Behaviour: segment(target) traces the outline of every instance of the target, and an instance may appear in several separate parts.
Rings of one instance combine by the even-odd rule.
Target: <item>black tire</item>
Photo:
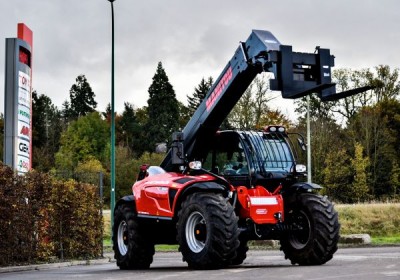
[[[144,230],[141,226],[136,217],[136,213],[133,205],[127,204],[121,204],[116,207],[114,213],[113,238],[113,248],[117,265],[121,269],[148,269],[153,260],[153,256],[155,252],[154,245],[153,243],[146,239],[146,234]]]
[[[332,259],[333,255],[337,250],[337,244],[339,240],[339,234],[340,226],[337,213],[334,209],[333,204],[324,196],[308,193],[298,194],[296,199],[285,206],[285,224],[301,228],[296,230],[292,230],[280,240],[281,244],[281,250],[285,253],[285,258],[290,260],[292,264],[307,265],[321,265]]]
[[[249,249],[248,244],[248,240],[246,239],[239,238],[240,242],[240,244],[236,251],[236,256],[230,261],[230,265],[239,265],[243,263],[247,256],[247,252]]]
[[[236,255],[236,251],[239,245],[239,239],[238,241],[239,232],[237,223],[238,219],[231,204],[221,194],[209,193],[193,193],[182,203],[182,207],[178,214],[177,233],[177,240],[179,245],[179,249],[183,256],[183,260],[187,262],[189,267],[195,269],[216,269],[226,266]]]

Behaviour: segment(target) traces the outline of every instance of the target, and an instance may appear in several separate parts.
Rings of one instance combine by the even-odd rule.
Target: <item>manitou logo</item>
[[[219,82],[213,91],[210,95],[211,96],[207,99],[206,104],[207,111],[211,111],[210,110],[213,106],[218,98],[219,98],[223,91],[226,87],[229,82],[232,78],[232,69],[233,68],[229,67],[226,72],[220,80]]]
[[[21,135],[29,136],[29,127],[23,126],[20,132]]]

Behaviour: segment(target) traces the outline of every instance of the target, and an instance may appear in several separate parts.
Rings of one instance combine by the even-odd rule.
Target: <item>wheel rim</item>
[[[128,250],[128,236],[127,223],[124,221],[122,221],[119,225],[117,235],[118,248],[120,253],[122,256],[126,255],[126,254]]]
[[[299,249],[303,249],[308,243],[311,237],[311,224],[307,214],[302,211],[300,211],[293,214],[292,221],[293,225],[299,229],[297,230],[296,230],[290,234],[290,242],[294,248]]]
[[[187,244],[191,251],[197,253],[201,252],[204,249],[207,236],[206,222],[203,216],[200,212],[194,212],[190,214],[187,220],[185,229],[185,233]]]

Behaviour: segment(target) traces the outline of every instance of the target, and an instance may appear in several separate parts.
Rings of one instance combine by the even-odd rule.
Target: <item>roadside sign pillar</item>
[[[32,61],[33,33],[24,23],[18,23],[18,38],[6,38],[5,92],[4,113],[5,111],[4,121],[4,156],[3,160],[5,164],[11,167],[20,174],[26,173],[31,169],[32,163],[32,81]]]

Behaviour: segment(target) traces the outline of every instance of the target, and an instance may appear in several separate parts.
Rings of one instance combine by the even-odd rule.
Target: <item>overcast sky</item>
[[[343,67],[355,69],[370,68],[380,64],[386,64],[393,68],[400,66],[400,0],[337,0],[333,1],[315,0],[282,1],[260,0],[147,0],[116,0],[114,4],[115,22],[115,84],[115,104],[117,112],[122,112],[124,102],[129,102],[138,107],[147,106],[148,90],[159,61],[161,61],[179,100],[186,104],[186,95],[191,94],[202,78],[212,76],[215,80],[233,55],[240,41],[245,41],[253,29],[270,30],[282,44],[292,45],[294,51],[313,52],[316,45],[330,49],[335,56],[336,68]],[[104,111],[111,97],[111,6],[107,0],[0,0],[0,48],[0,112],[4,112],[4,74],[5,38],[17,37],[17,23],[25,23],[33,32],[33,89],[50,97],[55,105],[61,108],[62,101],[69,100],[69,91],[78,75],[85,74],[95,93],[99,111]],[[284,114],[292,111],[291,101],[281,99],[276,102]]]

